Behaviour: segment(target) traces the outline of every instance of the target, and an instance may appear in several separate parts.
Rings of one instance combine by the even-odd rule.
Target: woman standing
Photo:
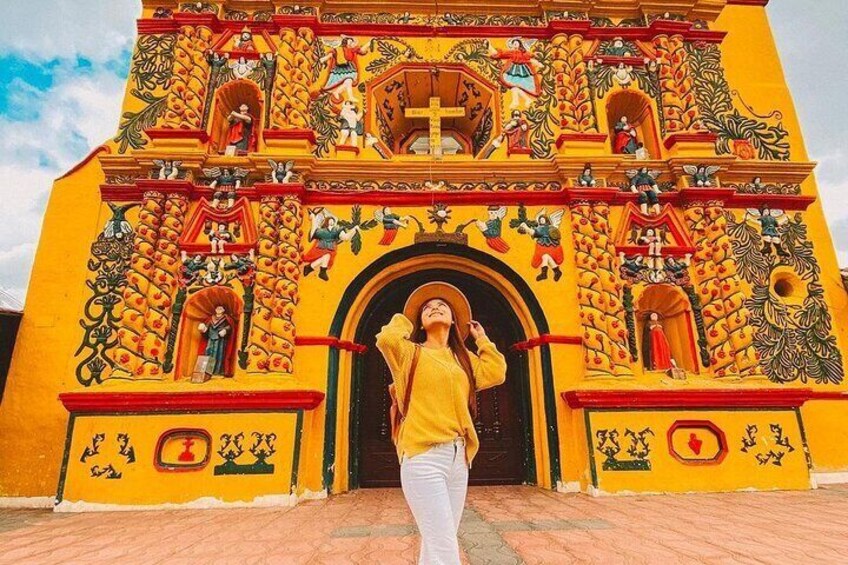
[[[502,384],[506,377],[506,361],[478,322],[472,320],[468,301],[458,288],[446,283],[434,282],[423,285],[414,291],[406,303],[403,314],[396,314],[377,336],[376,344],[390,368],[398,399],[406,398],[406,389],[415,358],[409,406],[399,406],[404,416],[397,438],[397,451],[401,466],[401,481],[404,495],[416,521],[421,537],[419,564],[460,564],[457,534],[468,486],[468,471],[480,445],[473,423],[476,412],[476,391]],[[469,352],[463,343],[469,333],[476,340],[478,356]]]

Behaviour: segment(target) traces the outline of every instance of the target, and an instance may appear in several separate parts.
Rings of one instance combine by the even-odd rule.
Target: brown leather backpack
[[[391,437],[394,444],[397,445],[398,437],[400,426],[405,417],[404,411],[408,411],[410,402],[413,383],[415,372],[421,352],[421,345],[415,344],[414,352],[407,381],[403,410],[399,404],[394,383],[389,385],[388,389],[391,400],[389,416],[391,431]]]

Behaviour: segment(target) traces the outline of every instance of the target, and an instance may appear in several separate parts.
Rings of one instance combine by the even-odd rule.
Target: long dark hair
[[[416,319],[417,327],[412,336],[413,343],[423,343],[426,339],[427,335],[422,322],[422,318],[424,306],[431,301],[437,299],[442,300],[446,305],[451,313],[452,323],[449,330],[448,341],[448,345],[461,367],[468,377],[470,387],[468,408],[473,419],[477,417],[477,409],[476,382],[473,375],[473,369],[469,351],[465,345],[464,341],[460,334],[456,321],[457,321],[454,311],[450,304],[446,300],[434,297],[422,304],[418,312]]]

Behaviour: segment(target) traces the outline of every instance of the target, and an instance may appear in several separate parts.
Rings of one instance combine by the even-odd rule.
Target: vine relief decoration
[[[133,85],[130,91],[130,96],[142,105],[138,109],[124,112],[121,118],[118,133],[114,139],[118,144],[118,153],[125,153],[129,148],[140,149],[148,143],[143,134],[144,130],[153,127],[166,108],[167,90],[170,84],[174,59],[174,50],[176,43],[176,34],[146,34],[139,37],[133,57],[130,78]]]
[[[763,252],[771,247],[754,224],[743,218],[739,220],[731,213],[727,213],[728,230],[737,260],[740,274],[751,286],[751,296],[746,301],[754,331],[754,344],[766,374],[771,381],[783,384],[799,381],[804,384],[812,380],[818,384],[840,384],[843,380],[843,361],[835,337],[831,334],[832,324],[820,279],[821,271],[814,254],[813,244],[808,240],[807,229],[799,212],[776,227],[783,253]],[[777,271],[783,272],[788,269],[796,277],[797,285],[805,288],[794,290],[800,300],[784,300],[777,296],[772,284]]]
[[[701,109],[704,125],[717,136],[716,149],[719,154],[733,154],[743,159],[756,159],[786,161],[790,159],[790,146],[787,132],[782,123],[783,115],[778,109],[764,115],[755,112],[742,98],[739,92],[730,88],[722,63],[721,52],[718,46],[698,43],[687,43],[686,48],[689,56],[698,104]],[[744,114],[734,103],[735,97],[744,109]]]
[[[85,282],[91,293],[84,306],[82,319],[78,322],[83,329],[83,338],[74,356],[79,359],[75,372],[78,382],[85,386],[102,383],[106,369],[112,369],[115,364],[109,352],[118,344],[117,331],[121,317],[116,310],[121,301],[127,281],[126,275],[134,248],[134,234],[124,218],[127,210],[136,204],[119,206],[111,204],[113,216],[91,247],[92,258],[88,262],[88,269],[95,274],[94,279]]]

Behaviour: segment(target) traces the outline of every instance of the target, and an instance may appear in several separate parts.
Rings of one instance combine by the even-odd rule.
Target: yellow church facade
[[[471,485],[520,484],[591,495],[759,489],[808,489],[848,471],[845,364],[848,304],[810,162],[767,19],[766,0],[566,0],[392,3],[338,0],[190,2],[144,0],[117,134],[53,185],[21,327],[0,412],[0,497],[25,500],[54,496],[59,510],[168,505],[287,504],[362,488],[399,486],[399,473],[388,421],[390,375],[374,344],[375,335],[419,284],[436,279],[452,283],[468,296],[473,313],[508,359],[507,383],[479,394],[476,427],[482,445],[471,472]]]

